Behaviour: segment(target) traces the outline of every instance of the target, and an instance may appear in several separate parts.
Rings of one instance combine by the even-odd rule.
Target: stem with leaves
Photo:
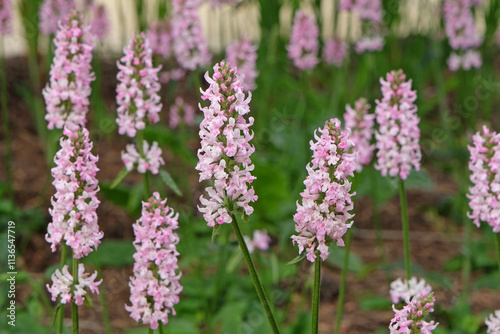
[[[79,325],[78,310],[78,306],[77,306],[75,301],[73,299],[72,304],[72,333],[74,334],[78,334],[79,332]],[[72,267],[73,283],[74,287],[78,285],[78,259],[74,258],[73,257]]]
[[[321,270],[321,265],[322,261],[318,251],[316,251],[316,258],[314,263],[315,267],[314,276],[314,284],[312,300],[312,327],[311,334],[318,334],[319,322],[319,306],[320,302]]]

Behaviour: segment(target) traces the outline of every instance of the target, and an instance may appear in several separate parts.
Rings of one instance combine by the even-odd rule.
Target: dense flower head
[[[400,301],[404,301],[412,298],[415,296],[419,296],[422,292],[425,296],[432,292],[431,286],[423,279],[418,280],[416,277],[412,277],[409,281],[405,279],[404,281],[400,278],[397,279],[390,284],[390,291],[391,299],[393,303],[397,303]]]
[[[334,37],[325,42],[323,50],[323,60],[328,64],[335,65],[333,66],[340,67],[346,58],[348,51],[348,47],[347,43],[338,38]]]
[[[439,325],[433,321],[428,322],[423,319],[430,313],[434,311],[435,298],[433,292],[426,293],[422,292],[412,298],[406,298],[406,304],[401,310],[397,310],[393,304],[393,308],[395,315],[389,326],[390,332],[392,334],[396,334],[403,333],[407,334],[412,333],[431,334],[434,329]]]
[[[244,116],[250,112],[249,104],[251,97],[251,92],[246,99],[242,85],[243,77],[238,74],[237,69],[223,61],[214,66],[214,74],[212,78],[206,72],[205,79],[210,85],[208,89],[202,92],[202,100],[210,100],[210,106],[201,108],[204,114],[204,118],[200,125],[201,148],[197,151],[199,160],[196,168],[200,173],[200,181],[210,180],[213,184],[206,188],[209,197],[200,196],[202,207],[198,208],[203,214],[208,226],[213,227],[217,224],[232,223],[231,214],[239,212],[247,216],[253,212],[253,208],[248,203],[257,201],[257,197],[251,183],[256,179],[251,173],[254,168],[250,158],[255,149],[249,142],[253,137],[250,127],[254,122],[253,117],[249,117],[247,122]]]
[[[264,251],[268,249],[271,242],[271,238],[269,236],[267,231],[265,230],[255,230],[253,234],[253,239],[247,236],[244,236],[245,241],[247,245],[248,249],[251,254],[254,250],[257,249]]]
[[[46,35],[55,34],[58,30],[59,26],[59,22],[65,20],[71,10],[75,8],[75,4],[74,0],[44,0],[40,6],[39,13],[39,28],[42,33]]]
[[[226,59],[229,64],[232,64],[237,67],[239,73],[244,76],[244,91],[253,91],[256,87],[255,81],[258,75],[258,72],[256,68],[257,52],[257,46],[251,42],[247,37],[243,37],[228,46],[226,52]]]
[[[295,229],[298,234],[291,237],[294,243],[298,244],[300,254],[306,249],[308,261],[314,262],[316,257],[316,251],[320,253],[322,259],[325,260],[329,254],[328,245],[334,241],[340,246],[344,245],[342,237],[351,226],[353,222],[347,223],[353,216],[350,212],[353,208],[352,197],[356,193],[351,191],[351,183],[347,177],[352,176],[356,168],[355,153],[350,153],[354,144],[350,137],[350,129],[341,130],[339,119],[331,119],[325,123],[324,128],[319,128],[314,132],[315,141],[311,140],[310,146],[313,153],[311,162],[306,167],[308,174],[304,182],[305,190],[301,193],[302,199],[302,204],[297,203],[297,213],[293,216],[296,223]]]
[[[485,222],[490,225],[495,233],[500,233],[500,203],[499,199],[500,189],[500,134],[491,131],[484,125],[482,133],[478,132],[473,136],[473,145],[468,146],[470,154],[469,168],[471,172],[470,179],[474,185],[469,189],[467,196],[469,199],[469,206],[472,211],[468,213],[468,217],[473,220],[474,224],[479,227],[481,221]]]
[[[487,330],[487,334],[500,334],[500,310],[498,310],[493,313],[489,315],[489,317],[485,320],[485,324],[486,324],[488,328]]]
[[[52,301],[56,301],[59,296],[62,304],[71,303],[73,300],[78,307],[83,304],[87,294],[86,287],[90,292],[99,294],[98,286],[102,283],[102,279],[96,282],[97,270],[92,274],[85,273],[84,264],[79,263],[78,268],[78,282],[75,284],[73,276],[69,273],[67,264],[63,266],[62,271],[56,269],[55,273],[51,276],[52,281],[52,285],[47,284],[46,286],[52,297]]]
[[[211,56],[208,50],[208,45],[202,31],[201,22],[197,10],[200,5],[200,0],[173,0],[173,15],[171,23],[174,54],[180,66],[185,69],[189,70],[193,70],[204,67],[210,63]]]
[[[63,137],[60,141],[61,148],[56,154],[54,161],[56,165],[52,170],[53,184],[57,191],[52,198],[52,207],[49,211],[52,217],[52,221],[48,226],[48,232],[45,239],[51,244],[52,251],[56,251],[56,246],[63,242],[72,248],[75,258],[80,258],[87,255],[100,244],[103,234],[99,229],[96,210],[100,202],[97,197],[99,188],[96,176],[98,169],[96,165],[98,158],[91,153],[92,144],[89,138],[88,130],[84,128],[74,131],[65,128]]]
[[[172,52],[172,38],[170,22],[169,20],[163,20],[165,21],[151,23],[147,32],[147,38],[149,42],[149,45],[152,50],[153,54],[161,56],[166,59],[169,58]]]
[[[141,218],[133,226],[135,237],[134,245],[136,252],[133,257],[135,261],[133,272],[129,285],[131,290],[130,305],[124,305],[133,320],[149,325],[151,329],[156,329],[160,321],[165,325],[168,321],[169,314],[176,315],[174,307],[179,301],[179,297],[182,287],[179,281],[181,274],[178,270],[178,259],[179,254],[176,248],[179,238],[175,231],[178,227],[178,214],[166,205],[167,199],[162,200],[156,191],[148,202],[143,202]]]
[[[96,3],[92,0],[89,6],[89,12],[90,16],[89,19],[90,31],[95,37],[101,41],[108,35],[110,26],[109,15],[105,5]]]
[[[126,147],[126,151],[122,151],[121,156],[123,162],[125,166],[128,171],[131,171],[136,168],[138,172],[143,174],[149,171],[153,174],[158,174],[160,166],[165,164],[165,163],[162,157],[162,151],[157,142],[156,141],[150,146],[148,142],[144,139],[142,149],[142,153],[138,150],[134,144],[128,144]]]
[[[352,137],[351,138],[355,145],[357,150],[356,163],[357,167],[356,170],[361,172],[363,165],[370,163],[373,154],[374,146],[370,143],[373,135],[374,127],[374,121],[375,115],[368,113],[370,106],[365,98],[361,98],[355,101],[354,108],[349,105],[346,105],[346,113],[344,114],[345,126],[351,129],[352,133]]]
[[[299,9],[295,15],[289,43],[287,47],[288,55],[293,62],[294,66],[302,70],[313,68],[318,64],[318,53],[319,43],[318,45],[319,30],[316,21],[313,16],[309,15]]]
[[[392,177],[398,176],[405,181],[413,166],[418,171],[420,168],[421,152],[419,142],[420,134],[420,130],[418,126],[419,120],[417,114],[417,108],[414,102],[417,98],[416,91],[411,90],[412,80],[405,81],[406,77],[402,70],[392,71],[386,75],[386,80],[380,79],[383,98],[376,101],[377,105],[375,111],[376,118],[379,128],[375,133],[377,154],[377,161],[375,165],[376,169],[380,170],[383,176],[388,175]]]
[[[73,130],[86,125],[86,115],[88,110],[91,91],[90,82],[96,79],[91,69],[92,51],[94,47],[93,38],[89,31],[90,27],[83,24],[83,16],[76,11],[72,11],[60,24],[54,42],[56,48],[50,72],[50,80],[42,92],[45,99],[47,112],[45,118],[48,122],[49,129],[66,127]]]
[[[191,126],[195,126],[195,111],[194,107],[186,103],[180,96],[179,96],[175,98],[175,103],[171,106],[170,110],[169,119],[169,126],[172,128],[176,128],[181,122],[181,113],[183,116],[183,121],[186,125]]]
[[[9,34],[12,32],[11,19],[12,21],[11,15],[12,17],[12,6],[10,0],[0,0],[0,34],[5,35]]]
[[[158,71],[161,69],[153,67],[152,60],[152,52],[143,32],[135,35],[124,49],[124,55],[117,63],[119,70],[117,77],[119,83],[116,90],[117,94],[116,100],[118,105],[117,113],[118,117],[116,121],[119,127],[119,134],[126,134],[130,137],[135,137],[138,130],[144,130],[147,121],[152,124],[159,122],[159,113],[162,107],[158,93],[160,89],[160,84],[158,78]]]

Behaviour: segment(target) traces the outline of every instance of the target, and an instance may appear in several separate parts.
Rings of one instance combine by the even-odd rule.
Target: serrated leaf
[[[287,263],[287,265],[291,265],[299,262],[305,258],[306,256],[306,252],[303,252],[296,257]]]
[[[175,194],[179,196],[182,196],[182,193],[177,185],[174,180],[168,172],[162,169],[160,171],[160,176],[163,182],[174,191]]]
[[[118,174],[114,181],[112,183],[110,187],[110,189],[113,189],[120,184],[131,171],[129,171],[125,166]]]

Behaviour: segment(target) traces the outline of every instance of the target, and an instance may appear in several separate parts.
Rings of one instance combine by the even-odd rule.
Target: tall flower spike
[[[434,311],[433,306],[434,308],[435,298],[433,292],[427,293],[428,294],[421,292],[420,294],[410,299],[406,299],[406,304],[402,310],[397,310],[393,304],[393,308],[395,315],[389,326],[390,332],[392,334],[406,333],[404,334],[412,333],[431,334],[434,329],[439,325],[433,321],[428,322],[423,319],[430,313]]]
[[[348,47],[347,43],[343,41],[336,37],[326,40],[323,51],[323,58],[326,63],[339,67],[343,64],[348,52]]]
[[[473,145],[468,147],[470,154],[469,168],[471,172],[470,179],[474,185],[469,188],[469,194],[466,195],[469,199],[469,206],[472,211],[468,213],[468,217],[473,220],[474,224],[479,227],[481,221],[485,222],[493,228],[493,232],[500,233],[500,203],[498,199],[500,192],[500,134],[491,131],[484,125],[483,133],[477,132],[473,137]]]
[[[116,121],[119,127],[119,134],[126,134],[130,137],[135,137],[138,130],[144,129],[147,122],[153,124],[159,122],[159,113],[162,107],[158,93],[160,89],[160,84],[158,80],[158,73],[160,67],[154,68],[152,62],[152,52],[146,39],[143,32],[135,35],[124,49],[124,55],[117,63],[119,70],[117,77],[119,83],[116,90],[117,94],[116,100],[118,105],[117,113],[118,117]]]
[[[86,115],[88,110],[91,91],[90,82],[96,79],[91,69],[92,51],[94,47],[93,38],[89,31],[90,27],[83,24],[83,16],[76,11],[72,11],[60,25],[54,41],[56,48],[54,57],[50,72],[50,81],[42,92],[45,99],[47,111],[45,118],[48,122],[48,129],[67,127],[72,130],[76,130],[86,124]]]
[[[289,44],[288,44],[287,49],[289,58],[293,61],[294,66],[302,70],[313,68],[317,65],[318,61],[317,55],[319,46],[318,47],[319,30],[315,18],[300,10],[298,10],[295,15]]]
[[[386,80],[380,79],[383,98],[376,101],[377,105],[375,111],[376,118],[379,128],[375,133],[377,154],[377,161],[374,167],[381,171],[382,175],[394,177],[399,176],[402,180],[406,179],[412,168],[420,169],[421,152],[419,142],[420,134],[420,130],[418,126],[419,120],[417,114],[417,108],[414,102],[417,98],[416,91],[411,90],[412,80],[405,81],[406,77],[402,70],[392,71],[386,75]]]
[[[178,269],[177,258],[179,254],[176,249],[179,238],[175,231],[178,227],[178,215],[166,203],[167,199],[161,200],[158,192],[155,192],[148,202],[143,202],[141,218],[133,226],[135,237],[134,245],[136,250],[133,275],[130,279],[129,285],[131,290],[130,305],[124,305],[133,320],[149,325],[151,329],[157,329],[160,321],[165,325],[168,321],[169,314],[176,315],[174,307],[179,301],[179,295],[182,290],[179,280],[182,273],[175,273]]]
[[[12,13],[12,6],[10,0],[0,0],[0,34],[4,35],[8,35],[12,32],[11,19]]]
[[[427,295],[432,292],[431,286],[423,279],[419,280],[415,277],[413,277],[408,281],[405,279],[404,281],[400,278],[390,283],[390,291],[391,299],[393,303],[398,303],[400,300],[403,301],[410,299],[421,294]]]
[[[486,324],[488,328],[487,330],[487,334],[500,334],[500,310],[497,310],[486,319],[485,320],[485,324]]]
[[[258,75],[258,72],[256,68],[257,52],[257,46],[251,43],[245,36],[227,47],[226,54],[227,62],[236,66],[240,74],[244,75],[244,91],[253,91],[256,87],[255,81]]]
[[[54,34],[58,31],[58,27],[59,22],[64,20],[70,12],[75,6],[74,0],[44,0],[40,6],[39,13],[39,28],[42,33],[46,35]]]
[[[361,98],[355,101],[354,109],[350,105],[346,105],[346,113],[344,114],[345,126],[351,129],[352,133],[352,140],[356,147],[358,153],[356,159],[357,168],[355,169],[359,172],[361,171],[364,165],[370,163],[373,154],[374,146],[370,143],[373,135],[374,119],[376,115],[368,113],[370,106],[365,98]]]
[[[149,29],[147,33],[147,38],[150,46],[152,50],[153,54],[162,56],[163,58],[168,59],[172,52],[172,37],[170,21],[169,20],[165,20],[160,22],[151,23]]]
[[[208,226],[213,227],[217,224],[232,223],[231,213],[240,212],[247,216],[253,212],[253,208],[248,204],[257,200],[254,189],[250,185],[256,178],[250,173],[254,168],[250,158],[255,149],[249,142],[254,137],[249,128],[254,122],[253,117],[249,117],[248,121],[243,117],[250,112],[249,104],[251,97],[251,92],[246,99],[242,86],[242,79],[235,68],[223,61],[215,65],[213,79],[206,72],[205,77],[210,86],[206,91],[202,91],[202,99],[211,101],[209,107],[200,107],[204,114],[204,118],[200,126],[201,147],[198,151],[199,161],[196,168],[200,173],[200,181],[210,180],[213,184],[206,188],[208,199],[201,195],[200,199],[202,206],[198,208],[203,214]]]
[[[91,0],[90,7],[90,17],[89,22],[91,29],[91,33],[102,42],[106,36],[109,32],[110,24],[109,19],[109,15],[106,6],[103,4],[98,4]]]
[[[128,171],[131,171],[136,168],[138,172],[142,174],[149,170],[153,174],[158,174],[160,166],[165,164],[165,163],[162,157],[162,151],[159,147],[156,141],[150,146],[148,142],[145,139],[143,142],[143,154],[141,155],[134,144],[128,144],[126,147],[126,151],[122,151],[121,156],[123,162],[125,166]]]
[[[89,138],[88,130],[84,128],[74,131],[64,128],[64,136],[60,141],[61,149],[57,152],[54,160],[57,167],[52,168],[53,184],[56,189],[56,193],[51,200],[53,208],[49,210],[53,220],[48,226],[48,232],[45,239],[51,244],[52,251],[56,251],[56,246],[63,242],[72,248],[74,257],[78,259],[87,255],[100,244],[103,234],[99,229],[96,210],[100,202],[97,197],[99,188],[96,176],[98,169],[96,165],[98,158],[91,153],[92,144]]]
[[[298,234],[291,237],[294,243],[298,244],[300,254],[306,249],[308,261],[314,262],[316,257],[316,250],[320,253],[322,259],[326,260],[329,254],[328,246],[335,240],[338,246],[344,246],[342,237],[353,224],[348,222],[353,216],[350,212],[353,208],[352,197],[356,193],[351,191],[351,183],[347,177],[352,176],[356,167],[354,153],[349,153],[354,145],[350,137],[350,129],[341,130],[339,119],[331,119],[325,123],[324,128],[319,128],[314,132],[315,141],[311,140],[310,146],[313,153],[311,162],[306,167],[308,174],[304,182],[305,190],[301,193],[302,199],[302,204],[297,203],[297,213],[293,216],[296,223],[295,229]]]

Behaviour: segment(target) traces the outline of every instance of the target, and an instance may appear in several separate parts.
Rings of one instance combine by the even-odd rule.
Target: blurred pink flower
[[[12,31],[12,6],[10,0],[0,0],[0,34],[5,35],[9,35]]]
[[[350,129],[341,130],[339,119],[331,119],[325,123],[324,128],[319,128],[314,132],[315,141],[311,140],[310,145],[313,152],[311,163],[306,166],[308,174],[304,182],[305,190],[301,193],[302,199],[302,204],[297,203],[297,212],[293,217],[296,224],[295,229],[298,234],[291,237],[294,244],[298,244],[300,254],[306,249],[308,261],[315,262],[317,250],[324,261],[329,255],[328,245],[335,240],[338,246],[344,246],[342,237],[351,226],[353,222],[347,223],[353,216],[350,212],[353,208],[352,197],[356,193],[351,191],[351,183],[347,176],[353,176],[356,166],[354,153],[349,153],[354,145],[350,137]]]
[[[317,65],[318,61],[317,55],[319,46],[318,44],[319,30],[315,18],[298,9],[295,15],[289,43],[287,47],[289,57],[293,62],[294,66],[302,70],[313,68]]]
[[[384,38],[381,36],[371,36],[373,37],[364,36],[357,41],[355,45],[355,49],[356,53],[360,54],[365,52],[368,51],[378,51],[383,49],[384,45]]]
[[[126,147],[126,151],[122,151],[121,156],[123,162],[127,170],[130,171],[136,168],[139,173],[144,174],[149,170],[152,174],[158,174],[160,166],[165,164],[165,163],[162,157],[162,151],[159,147],[156,141],[150,147],[148,142],[145,139],[143,142],[143,154],[140,154],[134,144],[128,144]]]
[[[427,293],[421,292],[420,294],[410,299],[406,298],[406,304],[402,310],[397,310],[393,304],[393,308],[395,315],[389,326],[390,332],[392,334],[396,334],[403,333],[407,334],[412,333],[431,334],[433,330],[440,324],[433,321],[428,322],[423,319],[430,313],[434,311],[433,306],[434,308],[435,298],[433,292]]]
[[[169,126],[172,128],[176,128],[181,121],[181,112],[183,116],[183,121],[186,125],[191,126],[195,126],[195,109],[190,105],[185,103],[182,97],[176,97],[175,104],[171,106],[170,110],[169,119]]]
[[[360,20],[365,21],[372,21],[377,23],[381,22],[382,18],[382,7],[381,0],[340,0],[339,9],[341,11],[351,11],[357,14]]]
[[[247,247],[250,253],[254,253],[253,252],[256,248],[261,250],[264,251],[268,249],[271,242],[271,239],[268,234],[266,230],[255,230],[253,234],[253,239],[249,239],[251,238],[247,236],[244,236],[245,241],[247,245]]]
[[[368,113],[370,106],[365,98],[361,98],[355,101],[354,110],[350,105],[346,105],[346,111],[344,115],[345,124],[346,128],[350,128],[352,132],[351,139],[356,147],[357,153],[355,161],[356,161],[356,169],[359,173],[365,164],[370,163],[374,149],[374,145],[371,144],[371,140],[374,132],[374,123],[375,115]]]
[[[59,27],[59,22],[66,19],[71,10],[75,9],[75,4],[74,0],[44,0],[40,6],[39,13],[39,29],[43,34],[48,35],[56,33]]]
[[[109,17],[108,11],[105,5],[96,3],[92,1],[89,7],[89,20],[90,30],[93,35],[101,41],[108,35],[110,26]]]
[[[408,282],[405,278],[404,282],[401,278],[397,279],[390,284],[390,291],[391,299],[394,304],[398,303],[400,301],[404,301],[408,299],[411,299],[416,296],[420,296],[422,294],[427,295],[432,292],[431,286],[423,279],[418,280],[416,277],[412,277]]]
[[[487,330],[487,334],[500,334],[500,310],[498,310],[493,313],[489,315],[489,317],[485,320],[485,324],[486,324],[488,328]]]
[[[133,272],[129,285],[131,292],[130,301],[132,305],[125,305],[125,309],[130,313],[130,317],[136,321],[148,324],[152,330],[158,328],[159,322],[167,325],[169,314],[176,315],[174,307],[179,301],[179,297],[182,287],[179,281],[181,274],[178,270],[178,259],[179,254],[176,248],[179,238],[175,231],[178,227],[178,214],[166,205],[167,199],[161,200],[159,193],[155,192],[148,202],[142,202],[142,216],[133,226],[135,238],[134,245],[136,252],[133,257],[135,261]]]
[[[341,66],[346,58],[348,50],[348,46],[346,42],[343,41],[338,38],[334,37],[326,41],[323,50],[323,58],[326,63],[339,67]]]
[[[251,43],[249,39],[245,37],[243,37],[227,47],[226,52],[226,59],[229,64],[236,66],[239,74],[244,76],[244,85],[243,89],[246,91],[253,91],[256,87],[255,81],[258,75],[258,72],[256,68],[257,52],[257,46]]]
[[[163,20],[165,21],[151,23],[148,30],[146,35],[149,43],[149,45],[152,50],[153,54],[162,56],[163,58],[167,59],[171,56],[172,50],[172,38],[170,22],[169,20]]]

